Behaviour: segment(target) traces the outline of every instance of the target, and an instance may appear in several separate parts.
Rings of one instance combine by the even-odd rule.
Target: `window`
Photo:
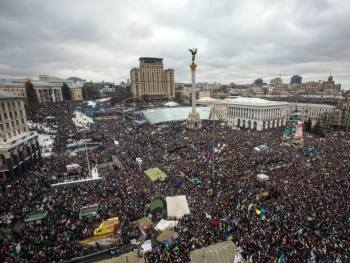
[[[4,119],[7,120],[8,118],[6,111],[4,114]]]
[[[10,127],[9,123],[6,123],[6,129],[10,129]]]
[[[13,116],[12,112],[9,112],[10,119],[14,118],[13,117]]]
[[[0,130],[3,131],[4,129],[4,125],[2,124],[0,124]]]
[[[3,102],[2,101],[1,106],[2,110],[5,111],[5,103]]]

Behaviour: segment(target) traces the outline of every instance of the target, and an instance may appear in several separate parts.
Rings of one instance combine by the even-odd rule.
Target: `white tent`
[[[190,212],[187,200],[185,195],[179,195],[181,196],[166,197],[167,209],[167,211],[168,217],[173,218],[181,219],[184,215],[190,214]]]
[[[157,225],[156,224],[155,230],[162,231],[164,231],[166,229],[173,229],[178,223],[178,221],[174,221],[161,219]]]
[[[265,174],[258,174],[257,177],[258,180],[261,181],[265,181],[269,180],[269,176]]]
[[[196,263],[208,262],[223,263],[232,263],[235,258],[240,257],[240,248],[236,247],[234,243],[231,241],[227,241],[219,243],[218,243],[214,245],[211,245],[207,247],[200,249],[193,250],[190,254],[191,260],[191,262]]]

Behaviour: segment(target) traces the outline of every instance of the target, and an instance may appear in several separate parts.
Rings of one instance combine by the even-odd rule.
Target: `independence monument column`
[[[201,128],[202,124],[199,114],[196,110],[196,98],[195,79],[195,73],[197,65],[196,63],[195,65],[195,56],[197,52],[197,48],[193,49],[189,49],[192,55],[192,62],[190,66],[191,70],[192,90],[191,88],[192,96],[192,109],[188,117],[188,128],[192,129]]]

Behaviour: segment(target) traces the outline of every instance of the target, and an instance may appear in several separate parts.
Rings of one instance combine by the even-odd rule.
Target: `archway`
[[[253,123],[253,129],[256,130],[257,130],[257,122],[255,120]]]
[[[237,126],[240,127],[241,125],[241,120],[239,118],[237,121]]]
[[[270,129],[271,125],[270,127],[271,124],[269,119],[267,122],[267,129]]]
[[[245,119],[243,119],[242,128],[246,128],[245,126],[246,122],[245,124]]]
[[[251,129],[251,121],[249,119],[247,123],[247,128],[250,129]]]
[[[266,128],[266,121],[264,119],[263,124],[263,130],[267,129]]]

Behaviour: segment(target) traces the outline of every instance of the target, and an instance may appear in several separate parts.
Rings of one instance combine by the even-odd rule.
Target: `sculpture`
[[[196,61],[195,60],[195,56],[197,52],[197,48],[192,48],[194,49],[189,49],[190,53],[191,51],[192,57],[192,62]]]

